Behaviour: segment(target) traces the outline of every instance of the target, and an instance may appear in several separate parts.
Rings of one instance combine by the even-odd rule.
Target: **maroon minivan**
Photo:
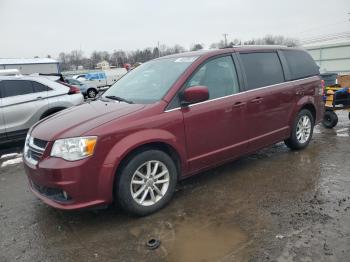
[[[24,164],[31,189],[35,195],[51,206],[62,209],[77,209],[109,204],[115,201],[128,212],[138,215],[146,215],[162,208],[172,197],[177,181],[281,141],[292,149],[302,149],[308,145],[312,136],[314,127],[323,117],[324,107],[322,96],[323,89],[317,66],[309,54],[303,50],[277,46],[244,46],[225,49],[184,53],[164,57],[145,63],[128,73],[97,99],[53,115],[34,125],[28,132],[24,150]]]

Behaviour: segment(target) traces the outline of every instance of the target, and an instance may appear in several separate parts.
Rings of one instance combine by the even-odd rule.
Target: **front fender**
[[[186,155],[185,144],[183,141],[179,141],[173,134],[165,130],[157,129],[148,129],[146,130],[138,131],[122,139],[112,147],[104,161],[104,165],[113,165],[116,170],[122,160],[131,152],[135,149],[143,145],[156,142],[164,143],[172,147],[177,153],[180,158],[182,170],[183,171],[187,170],[187,163],[184,156]]]

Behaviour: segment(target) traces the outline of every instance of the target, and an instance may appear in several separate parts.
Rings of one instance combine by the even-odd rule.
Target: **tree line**
[[[205,48],[204,44],[198,43],[192,45],[189,49],[177,44],[173,46],[160,45],[158,49],[158,47],[139,49],[130,51],[118,50],[114,50],[113,52],[103,51],[95,51],[88,57],[80,50],[74,50],[68,53],[61,52],[58,57],[62,71],[75,70],[79,68],[88,69],[95,69],[98,63],[102,61],[107,61],[111,66],[122,67],[127,63],[132,65],[138,62],[143,63],[152,59],[162,56],[190,51],[197,51]],[[208,47],[211,49],[223,48],[238,45],[276,45],[297,46],[299,43],[297,39],[280,36],[266,35],[265,37],[252,39],[247,41],[242,41],[236,38],[226,42],[223,40],[212,44]]]

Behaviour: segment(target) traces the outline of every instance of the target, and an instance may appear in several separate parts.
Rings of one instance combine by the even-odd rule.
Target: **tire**
[[[349,121],[350,119],[350,111],[348,115]]]
[[[322,123],[324,126],[325,127],[330,129],[336,126],[338,122],[338,118],[337,114],[333,111],[326,111],[324,115],[324,117]]]
[[[314,119],[312,114],[309,110],[305,109],[302,109],[297,115],[293,124],[292,131],[290,138],[284,141],[287,146],[293,150],[298,150],[303,149],[307,147],[312,137],[313,133],[314,123]],[[304,119],[308,119],[308,121],[306,120]]]
[[[91,89],[91,88],[87,90],[87,97],[90,98],[95,98],[97,94],[97,91],[93,89]]]
[[[133,215],[140,216],[148,215],[164,207],[171,199],[174,193],[177,181],[177,170],[174,161],[164,152],[157,150],[146,150],[133,155],[117,175],[118,177],[115,187],[115,197],[123,210]],[[149,174],[146,170],[156,171],[155,175]],[[150,163],[150,167],[149,169],[148,163]],[[163,182],[168,180],[168,182]]]

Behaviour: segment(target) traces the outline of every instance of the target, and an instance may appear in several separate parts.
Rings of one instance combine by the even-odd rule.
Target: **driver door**
[[[186,88],[191,86],[200,85],[207,86],[209,91],[209,100],[182,108],[184,120],[189,169],[190,173],[194,173],[206,168],[234,158],[247,151],[247,145],[246,141],[247,137],[246,127],[244,115],[246,102],[240,93],[236,70],[231,55],[211,59],[200,66],[199,68],[186,83]]]

